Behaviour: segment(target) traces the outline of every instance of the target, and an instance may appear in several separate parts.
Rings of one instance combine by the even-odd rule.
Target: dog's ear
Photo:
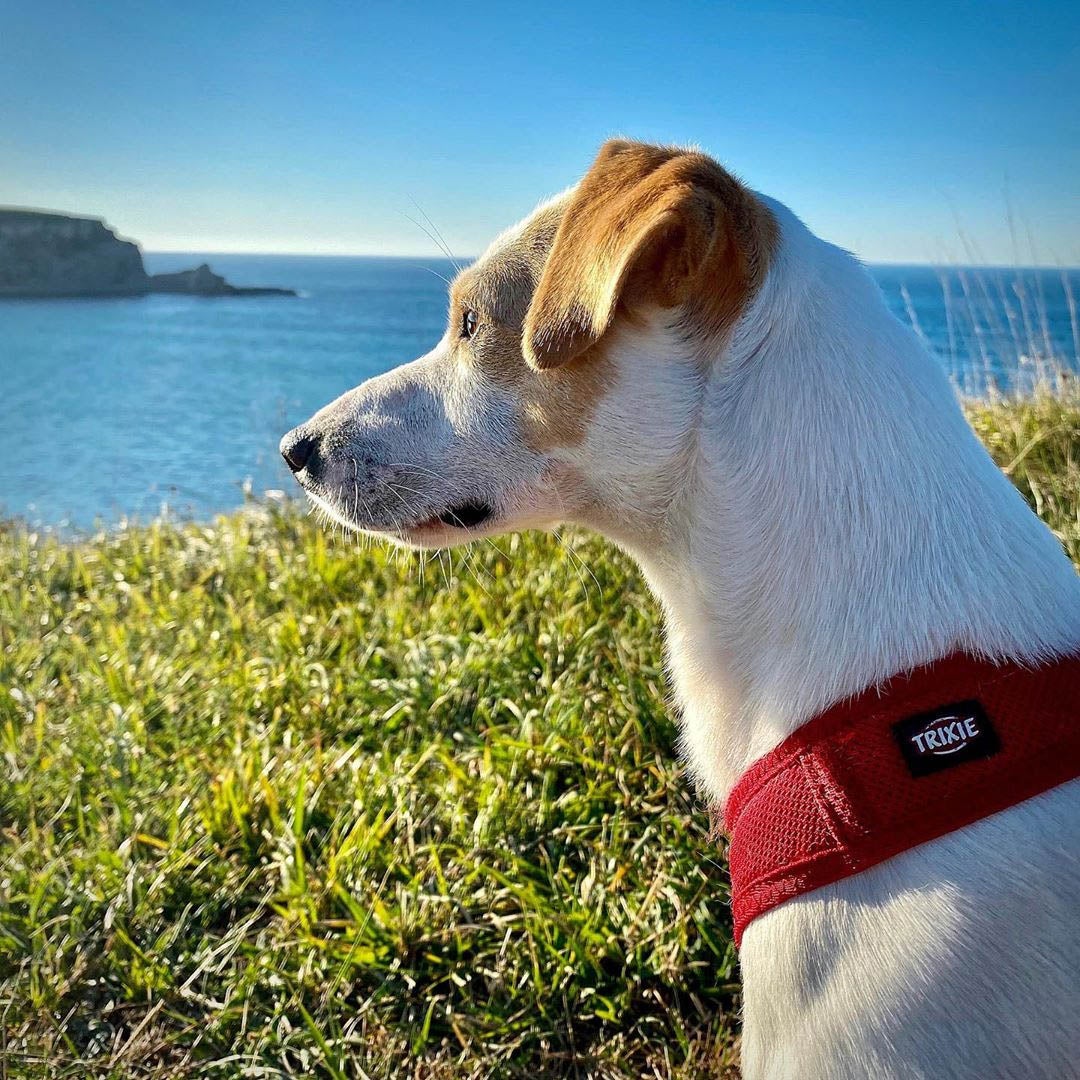
[[[529,364],[540,371],[564,365],[597,343],[611,325],[620,305],[629,311],[650,305],[668,309],[685,303],[706,284],[722,304],[733,284],[724,278],[738,276],[740,258],[732,237],[732,203],[743,205],[750,193],[705,154],[613,139],[604,145],[587,173],[570,197],[523,325],[523,352]]]

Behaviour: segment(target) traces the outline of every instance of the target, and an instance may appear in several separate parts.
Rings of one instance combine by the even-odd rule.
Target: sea
[[[254,499],[278,499],[294,486],[276,451],[280,435],[339,394],[366,379],[427,352],[444,330],[450,262],[434,259],[148,253],[144,259],[150,272],[181,270],[205,261],[235,285],[272,285],[298,289],[299,297],[198,298],[162,295],[128,299],[0,300],[0,518],[20,520],[30,527],[78,533],[166,516],[204,520]],[[1080,270],[985,269],[879,266],[870,268],[891,310],[920,333],[965,396],[1024,390],[1049,370],[1077,371],[1080,342],[1075,298],[1080,296]]]

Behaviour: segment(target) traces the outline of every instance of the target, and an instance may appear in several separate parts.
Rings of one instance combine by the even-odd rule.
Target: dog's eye
[[[477,329],[479,320],[476,311],[467,308],[462,315],[461,332],[461,336],[467,339],[473,337]]]

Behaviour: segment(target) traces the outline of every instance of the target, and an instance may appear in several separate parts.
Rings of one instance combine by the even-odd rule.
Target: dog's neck
[[[684,749],[708,796],[721,801],[746,767],[826,706],[891,675],[961,648],[988,657],[1033,660],[1069,651],[1080,644],[1080,580],[1057,542],[992,462],[965,421],[945,374],[915,336],[890,315],[869,275],[849,256],[814,237],[783,208],[777,208],[784,238],[764,288],[741,321],[723,359],[712,365],[694,434],[694,464],[660,542],[628,543],[665,608],[669,661],[684,719]]]

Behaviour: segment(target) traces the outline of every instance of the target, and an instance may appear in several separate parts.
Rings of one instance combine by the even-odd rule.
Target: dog
[[[634,556],[663,610],[668,664],[681,716],[682,749],[704,794],[720,806],[746,771],[830,706],[955,652],[1029,668],[1080,650],[1080,580],[1060,545],[991,460],[965,421],[949,380],[915,334],[890,314],[876,285],[854,257],[813,235],[786,206],[751,190],[705,153],[617,140],[606,143],[580,182],[501,235],[451,286],[447,330],[431,352],[346,393],[283,438],[280,451],[311,501],[343,526],[416,548],[438,548],[504,532],[573,522],[600,532]],[[744,1075],[749,1078],[1058,1078],[1080,1075],[1080,870],[1074,853],[1080,822],[1080,782],[1073,780],[779,905],[749,922],[741,944]]]

